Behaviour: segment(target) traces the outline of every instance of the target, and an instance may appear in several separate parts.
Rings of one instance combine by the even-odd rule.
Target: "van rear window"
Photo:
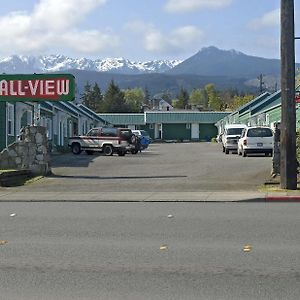
[[[251,128],[253,129],[249,129],[247,135],[249,137],[272,137],[273,135],[272,130],[268,128]]]
[[[242,132],[244,128],[228,128],[227,131],[227,133],[225,134],[230,135],[241,135]]]

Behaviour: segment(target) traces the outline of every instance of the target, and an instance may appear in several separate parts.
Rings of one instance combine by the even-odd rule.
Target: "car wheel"
[[[131,144],[136,144],[137,142],[138,137],[134,134],[132,134],[128,137],[127,141]]]
[[[91,150],[87,150],[85,151],[87,155],[93,155],[94,153],[95,152]]]
[[[139,150],[137,149],[132,149],[131,152],[133,154],[137,154]]]
[[[242,153],[243,158],[244,157],[247,157],[247,154],[245,150],[243,148]]]
[[[81,153],[81,148],[80,144],[76,143],[71,145],[73,146],[71,147],[72,151],[73,154],[78,155]]]
[[[113,154],[113,147],[110,145],[105,145],[103,151],[104,155],[107,156],[112,156]]]
[[[225,154],[229,154],[229,149],[225,148]]]

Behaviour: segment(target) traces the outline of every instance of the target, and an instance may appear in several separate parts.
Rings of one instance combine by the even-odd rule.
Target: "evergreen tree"
[[[84,86],[84,90],[83,92],[80,96],[80,98],[83,104],[88,107],[88,108],[93,109],[92,98],[92,91],[91,86],[88,81]]]
[[[124,94],[120,89],[114,82],[113,79],[110,83],[108,88],[104,96],[104,108],[105,112],[111,112],[109,113],[117,112],[115,113],[129,112],[128,106],[126,105],[124,97]]]
[[[187,90],[183,88],[182,87],[177,98],[178,100],[174,103],[175,107],[175,108],[182,109],[186,109],[188,105],[189,99],[189,95]]]
[[[104,107],[103,96],[100,88],[96,82],[95,84],[92,91],[92,97],[94,109],[93,110],[98,113],[101,112],[103,112]]]
[[[144,99],[143,103],[146,105],[149,105],[150,106],[151,99],[150,97],[150,93],[147,87],[147,85],[144,90]]]

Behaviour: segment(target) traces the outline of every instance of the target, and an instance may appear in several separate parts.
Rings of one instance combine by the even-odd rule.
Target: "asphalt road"
[[[0,240],[8,242],[0,242],[0,294],[2,300],[54,300],[101,299],[110,300],[205,299],[223,300],[278,299],[300,299],[300,208],[299,204],[227,203],[77,203],[0,203]],[[244,252],[244,247],[247,243],[251,246],[249,252]],[[17,213],[15,217],[10,217],[10,213]]]
[[[243,158],[235,154],[226,155],[222,153],[220,144],[212,143],[175,143],[170,144],[151,144],[150,149],[136,155],[128,154],[124,157],[113,156],[109,157],[97,154],[91,156],[84,153],[79,155],[67,154],[53,157],[52,165],[55,176],[41,180],[29,186],[19,187],[18,190],[38,192],[50,191],[95,192],[184,192],[207,191],[254,191],[270,176],[272,159],[264,156],[255,156]]]

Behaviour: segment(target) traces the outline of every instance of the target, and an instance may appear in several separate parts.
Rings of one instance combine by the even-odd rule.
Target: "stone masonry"
[[[50,157],[49,153],[48,140],[46,134],[46,128],[39,126],[26,126],[22,131],[20,135],[20,140],[11,144],[0,153],[0,169],[13,169],[22,170],[27,169],[31,171],[33,175],[46,175],[51,173],[50,162]]]

